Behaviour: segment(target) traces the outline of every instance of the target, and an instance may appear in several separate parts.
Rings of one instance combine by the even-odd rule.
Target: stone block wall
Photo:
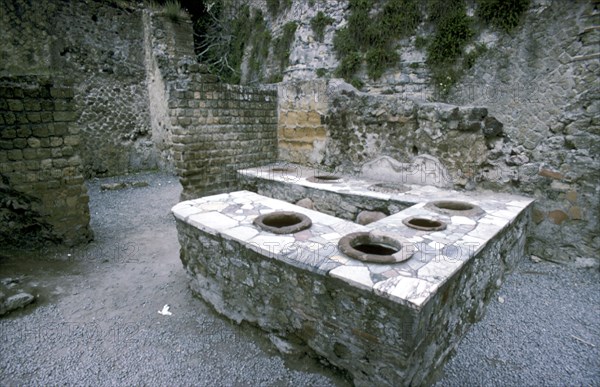
[[[355,221],[358,215],[363,211],[375,211],[382,212],[388,215],[396,213],[412,205],[414,203],[392,200],[381,199],[350,193],[341,193],[293,184],[265,179],[245,175],[240,178],[243,189],[255,192],[261,195],[285,201],[289,203],[296,203],[302,199],[309,198],[314,206],[314,210],[346,220]]]
[[[438,377],[444,365],[470,326],[481,319],[490,300],[508,272],[512,271],[523,254],[529,221],[530,212],[528,208],[498,234],[446,281],[420,309],[391,301],[359,286],[352,286],[328,273],[324,274],[298,268],[277,257],[257,253],[250,243],[242,243],[225,234],[177,219],[177,228],[181,247],[181,259],[191,279],[192,291],[214,306],[218,312],[239,323],[245,321],[256,325],[268,332],[289,352],[312,353],[327,360],[331,364],[347,371],[357,386],[406,386],[429,385]],[[444,256],[433,259],[456,260]],[[278,242],[269,245],[275,251]],[[314,251],[315,259],[323,259]],[[334,248],[330,255],[338,253]]]
[[[82,164],[85,176],[122,174],[131,171],[153,168],[157,167],[157,156],[152,143],[144,61],[144,32],[141,8],[129,2],[93,0],[89,1],[43,0],[33,2],[25,0],[0,0],[0,33],[3,37],[0,47],[0,76],[65,74],[72,80],[77,121],[82,141]]]
[[[170,83],[180,80],[186,81],[187,73],[178,72],[187,65],[196,62],[194,53],[192,24],[189,18],[182,17],[175,21],[160,13],[144,11],[145,58],[152,138],[158,157],[158,166],[163,170],[174,172],[172,129],[168,104],[170,89]]]
[[[279,84],[278,91],[278,137],[279,159],[297,162],[305,165],[318,164],[323,158],[327,136],[327,128],[324,122],[324,118],[327,113],[328,101],[326,92],[327,82],[323,80],[305,82],[287,82]]]
[[[487,151],[503,141],[503,124],[489,115],[486,108],[475,106],[460,106],[441,103],[429,103],[393,95],[361,93],[341,80],[282,83],[279,87],[279,114],[278,129],[279,159],[306,165],[318,165],[345,173],[358,174],[363,165],[383,155],[389,156],[401,162],[409,163],[418,156],[430,155],[438,159],[444,167],[440,175],[448,171],[447,182],[440,182],[440,186],[460,188],[474,188],[484,173],[486,178],[506,183],[511,181],[512,176],[509,170],[488,171]]]
[[[322,81],[332,78],[339,63],[333,48],[333,41],[336,31],[346,27],[349,14],[349,0],[328,1],[324,0],[306,1],[291,1],[289,7],[282,7],[278,15],[272,16],[268,10],[265,0],[243,0],[243,3],[262,11],[274,36],[279,36],[285,24],[293,21],[298,24],[294,40],[290,48],[289,64],[283,72],[285,82],[303,82],[307,80]],[[425,49],[415,49],[415,36],[397,42],[395,50],[401,55],[401,59],[394,68],[386,70],[380,79],[374,80],[368,76],[365,68],[361,69],[355,76],[365,83],[364,91],[379,93],[383,92],[417,96],[424,99],[434,96],[436,91],[429,85],[430,74],[425,61]],[[316,16],[318,12],[322,12],[333,19],[332,23],[325,28],[323,41],[318,41],[311,26],[311,19]],[[267,64],[265,71],[265,80],[274,75],[279,74],[280,70],[278,64],[274,61]],[[246,67],[249,56],[246,56],[245,62],[242,68]],[[317,75],[318,70],[325,75]],[[426,29],[423,23],[419,28]]]
[[[0,243],[18,244],[55,240],[71,245],[90,240],[92,235],[89,225],[88,195],[82,174],[82,161],[80,157],[81,137],[80,129],[76,124],[78,114],[73,100],[74,92],[72,88],[46,78],[30,77],[0,78],[0,211]]]
[[[202,72],[201,66],[189,66],[190,73],[186,80],[172,84],[169,93],[169,108],[172,128],[173,154],[176,171],[183,187],[182,200],[217,193],[235,190],[238,186],[237,169],[274,162],[277,157],[277,92],[275,88],[231,85],[218,83],[216,77]]]
[[[427,155],[437,158],[449,172],[448,181],[445,186],[457,188],[474,188],[478,178],[475,172],[486,168],[488,148],[502,141],[502,124],[493,117],[488,116],[487,108],[474,106],[459,106],[440,103],[427,103],[409,99],[403,99],[393,95],[384,95],[361,93],[351,88],[336,90],[332,82],[329,95],[330,105],[326,119],[329,136],[325,153],[322,163],[330,167],[357,173],[364,164],[382,155],[389,156],[406,164],[418,156]],[[489,177],[509,182],[511,176],[504,174]]]
[[[484,56],[469,72],[449,97],[451,103],[483,105],[504,124],[505,140],[489,151],[488,157],[491,170],[509,170],[515,177],[515,183],[510,185],[483,183],[484,188],[522,193],[536,198],[533,214],[534,224],[530,241],[530,252],[547,260],[572,263],[582,266],[598,266],[600,246],[600,94],[600,9],[598,3],[593,1],[569,2],[551,1],[533,6],[521,29],[514,34],[500,36],[496,49]]]

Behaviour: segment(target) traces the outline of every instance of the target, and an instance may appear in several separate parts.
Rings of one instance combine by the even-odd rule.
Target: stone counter
[[[514,196],[508,201],[500,201],[495,198],[479,198],[477,204],[486,212],[475,218],[434,214],[423,202],[366,226],[246,191],[239,191],[179,203],[174,208],[181,248],[181,258],[192,280],[192,291],[214,306],[218,312],[238,322],[249,321],[268,331],[283,352],[308,351],[326,359],[331,364],[348,372],[356,385],[417,385],[432,381],[469,326],[481,317],[486,304],[502,281],[504,274],[512,269],[523,254],[531,200]],[[336,246],[341,236],[358,231],[382,232],[400,236],[414,253],[408,261],[392,264],[379,264],[362,262],[343,255]],[[300,212],[312,220],[312,227],[294,234],[278,235],[261,230],[252,224],[255,217],[278,210]],[[402,220],[409,216],[432,216],[448,223],[446,230],[434,232],[414,230],[403,225]],[[449,193],[440,191],[436,198],[448,198]]]

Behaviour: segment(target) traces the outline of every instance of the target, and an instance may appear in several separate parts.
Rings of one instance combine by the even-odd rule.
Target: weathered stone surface
[[[10,312],[17,309],[21,308],[31,303],[35,300],[35,296],[25,292],[21,292],[8,297],[3,297],[3,295],[0,295],[0,316]]]
[[[233,190],[238,186],[237,169],[275,161],[277,156],[277,90],[269,86],[243,86],[220,84],[207,81],[206,74],[189,72],[184,85],[179,85],[179,90],[170,92],[170,97],[176,106],[182,103],[187,104],[191,100],[199,101],[198,108],[181,109],[177,108],[168,109],[170,117],[175,119],[172,125],[173,157],[175,161],[175,168],[183,187],[182,199]],[[184,128],[178,123],[178,118],[187,115],[200,118]]]
[[[449,171],[453,185],[468,189],[480,188],[527,194],[540,193],[538,207],[544,214],[562,207],[568,212],[575,199],[573,195],[557,196],[553,191],[567,192],[577,188],[577,207],[589,209],[589,214],[598,214],[597,183],[600,179],[598,161],[590,155],[600,154],[599,111],[600,67],[597,62],[597,42],[589,39],[590,34],[581,31],[596,31],[597,13],[592,2],[581,2],[574,6],[556,0],[533,3],[522,24],[511,34],[502,34],[494,31],[482,33],[479,39],[490,49],[454,88],[446,100],[453,104],[424,104],[415,100],[435,100],[436,94],[429,84],[423,52],[415,49],[410,38],[400,44],[403,60],[398,69],[388,70],[379,81],[370,80],[362,73],[357,76],[366,83],[362,91],[394,93],[390,95],[363,94],[349,86],[333,87],[331,81],[326,92],[314,93],[317,83],[326,82],[314,76],[314,69],[321,67],[332,71],[338,62],[327,60],[331,35],[326,35],[324,46],[310,40],[310,31],[295,40],[292,51],[294,59],[286,74],[284,89],[291,89],[300,105],[314,99],[323,105],[327,139],[305,137],[280,140],[280,157],[290,161],[328,165],[349,172],[358,172],[357,167],[382,155],[390,156],[406,164],[416,154],[426,153],[437,157]],[[534,229],[531,247],[540,256],[572,261],[576,256],[590,256],[600,249],[599,238],[593,238],[599,227],[598,215],[588,217],[574,209],[558,230],[554,228],[556,217],[542,218]],[[277,27],[294,17],[311,18],[316,11],[300,4],[273,22]],[[331,3],[326,9],[333,15],[335,25],[345,25],[348,9]],[[457,105],[478,106],[461,118],[465,110]],[[580,229],[583,240],[573,236],[572,228]],[[310,108],[302,107],[295,112],[308,112]],[[315,57],[314,50],[326,53]]]
[[[568,210],[569,218],[573,220],[579,220],[583,219],[583,216],[582,211],[580,207],[574,206],[576,207],[572,207]]]
[[[481,218],[479,226],[473,225],[467,232],[485,246],[466,255],[436,255],[429,261],[413,256],[412,261],[388,266],[384,272],[381,265],[362,263],[341,255],[335,244],[342,234],[365,227],[243,191],[206,197],[174,206],[181,251],[181,259],[190,277],[193,292],[211,304],[218,312],[239,323],[245,321],[257,325],[269,333],[277,347],[286,352],[309,352],[348,372],[356,385],[427,385],[434,380],[470,325],[480,319],[488,302],[507,271],[512,270],[524,253],[530,201],[511,200],[505,204],[494,199],[480,204],[490,213],[499,206],[521,206],[498,212],[502,220],[495,216]],[[295,209],[313,218],[316,227],[310,230],[315,240],[309,244],[301,233],[282,236],[267,235],[251,228],[256,210]],[[213,225],[214,214],[229,218],[227,225]],[[428,210],[413,207],[404,211],[413,214]],[[467,233],[460,222],[454,226],[458,233]],[[383,219],[378,227],[395,227]],[[446,282],[441,280],[453,272]],[[415,269],[401,269],[408,265]]]
[[[69,129],[69,134],[80,134],[83,148],[82,159],[83,172],[86,176],[109,175],[159,167],[173,171],[174,165],[172,154],[171,129],[167,109],[170,83],[175,82],[181,65],[193,62],[194,55],[191,22],[184,14],[176,24],[168,18],[134,3],[71,3],[58,7],[53,1],[43,0],[33,5],[26,1],[16,0],[7,3],[6,11],[1,14],[1,34],[6,37],[0,47],[9,59],[0,63],[0,74],[21,75],[41,72],[57,76],[62,72],[67,75],[72,88],[53,87],[41,97],[74,98],[75,107],[56,102],[51,113],[46,112],[49,108],[45,102],[37,103],[30,97],[40,97],[39,93],[25,93],[26,99],[21,103],[13,93],[6,95],[10,97],[11,114],[1,121],[23,123],[77,121],[76,125]],[[70,32],[62,35],[60,41],[53,41],[58,31],[62,31],[67,24]],[[22,114],[23,108],[33,113]]]
[[[387,217],[388,216],[384,213],[379,211],[361,211],[357,216],[356,221],[358,224],[365,225],[369,224]]]
[[[535,207],[534,208],[532,211],[532,219],[535,224],[539,224],[541,222],[545,219],[545,214],[541,211]]]
[[[295,204],[301,207],[302,207],[310,209],[314,209],[314,205],[313,201],[309,198],[305,198],[298,200]]]
[[[547,177],[553,179],[563,179],[564,177],[564,175],[562,173],[554,171],[547,169],[542,168],[541,170],[540,168],[539,174],[540,176]]]
[[[109,183],[101,184],[100,188],[104,191],[105,190],[118,190],[123,189],[127,187],[127,184],[123,182],[118,182],[120,183]]]
[[[489,184],[484,180],[479,183],[495,190],[535,194],[538,213],[548,213],[547,219],[534,215],[537,226],[532,228],[529,250],[537,256],[559,262],[573,263],[577,258],[595,257],[600,260],[600,239],[596,237],[600,228],[600,203],[597,198],[600,178],[600,165],[597,157],[589,156],[600,154],[600,111],[598,90],[600,90],[600,66],[597,59],[588,55],[598,54],[598,44],[586,40],[583,32],[598,25],[598,11],[593,2],[567,3],[556,0],[533,3],[521,27],[511,34],[498,34],[495,46],[470,69],[448,99],[451,103],[484,105],[489,109],[490,114],[503,123],[504,143],[498,150],[502,155],[489,162],[505,173],[515,173],[518,177],[518,185]],[[520,154],[518,163],[514,162],[516,154]]]
[[[147,187],[149,185],[148,182],[144,181],[136,181],[131,183],[131,187],[138,188]]]
[[[451,182],[450,175],[442,163],[435,157],[428,155],[420,155],[412,158],[409,163],[402,163],[388,156],[382,156],[366,163],[361,168],[361,175],[366,178],[397,183],[428,185],[440,187],[451,187]]]
[[[484,122],[483,133],[486,138],[490,138],[502,134],[503,124],[493,117],[486,117]]]
[[[7,122],[0,124],[0,132],[6,140],[0,141],[0,216],[3,220],[0,224],[0,243],[15,245],[40,243],[44,241],[62,241],[70,245],[89,241],[93,235],[89,226],[89,215],[87,190],[83,183],[81,158],[73,155],[80,152],[79,134],[68,134],[68,128],[76,125],[74,116],[60,117],[55,121],[56,105],[67,111],[73,111],[74,103],[70,88],[45,77],[0,77],[0,89],[6,94],[9,89],[14,101],[23,101],[23,112],[29,115],[31,109],[38,114],[48,114],[49,122],[42,122],[35,120],[25,125],[12,124]],[[0,115],[6,115],[6,111],[0,109]],[[9,104],[0,104],[8,108]]]
[[[246,176],[240,179],[241,184],[241,188],[251,190],[263,195],[286,201],[291,203],[295,203],[304,198],[310,197],[313,203],[313,209],[323,213],[335,216],[344,219],[354,221],[361,211],[372,211],[383,209],[391,214],[395,213],[407,207],[407,203],[401,201],[382,199],[372,197],[368,198],[363,196],[345,192],[335,192],[298,185],[291,185],[287,182],[270,181],[260,178],[256,179],[249,176]]]
[[[559,225],[569,218],[568,217],[568,216],[564,211],[560,210],[553,210],[548,213],[548,219],[554,223],[555,224]]]
[[[278,110],[279,114],[278,125],[278,150],[280,159],[309,165],[319,163],[323,158],[327,136],[327,128],[323,119],[327,112],[328,105],[327,82],[322,79],[309,82],[292,82],[278,84]]]
[[[28,92],[12,96],[8,101],[12,112],[30,111],[26,115],[16,117],[21,122],[73,122],[80,134],[82,145],[82,172],[87,176],[124,173],[130,171],[157,167],[157,155],[152,147],[140,146],[150,138],[149,99],[146,79],[144,38],[143,8],[127,2],[67,2],[59,4],[49,0],[41,0],[34,3],[22,0],[2,1],[2,12],[0,16],[0,35],[4,37],[0,43],[3,59],[0,64],[0,75],[65,74],[71,84],[66,87],[58,85],[43,92]],[[51,99],[55,100],[52,108],[45,102]],[[71,99],[75,103],[63,104],[63,99]]]

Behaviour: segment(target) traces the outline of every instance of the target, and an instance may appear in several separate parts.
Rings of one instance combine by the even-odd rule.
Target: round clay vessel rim
[[[438,213],[453,216],[476,217],[484,214],[485,212],[482,208],[475,204],[468,202],[459,200],[449,199],[444,199],[440,200],[436,200],[428,202],[424,207],[424,208]],[[464,206],[468,206],[472,208],[461,210],[438,207],[439,205],[445,203],[454,204]]]
[[[307,181],[309,181],[315,183],[338,183],[342,181],[342,177],[337,175],[329,175],[324,174],[320,175],[316,175],[308,177],[307,176]]]
[[[446,222],[438,219],[425,217],[421,216],[411,216],[402,220],[402,221],[407,227],[423,231],[437,231],[446,230],[447,226]],[[440,224],[437,226],[431,226],[431,227],[412,224],[411,221],[415,220],[424,220],[430,222],[434,222]]]
[[[286,167],[273,167],[269,169],[269,172],[296,172],[297,170],[296,168]]]
[[[253,224],[262,230],[264,230],[276,234],[292,234],[309,228],[312,226],[312,222],[310,218],[304,214],[293,211],[275,211],[265,214],[261,215],[257,217],[253,220]],[[289,226],[280,227],[276,227],[270,226],[264,223],[265,218],[273,217],[274,216],[294,216],[301,220],[299,222]]]
[[[367,189],[374,192],[389,193],[402,193],[407,192],[411,190],[411,188],[405,185],[400,183],[386,182],[381,182],[379,183],[375,183],[368,186]]]
[[[405,253],[404,247],[402,241],[386,235],[377,235],[367,232],[355,232],[346,235],[339,240],[338,247],[342,253],[350,257],[364,262],[373,263],[398,263],[406,260],[410,258],[412,254],[398,254],[401,253]],[[398,250],[397,252],[391,255],[368,254],[354,248],[357,244],[366,244],[368,243],[380,245]]]

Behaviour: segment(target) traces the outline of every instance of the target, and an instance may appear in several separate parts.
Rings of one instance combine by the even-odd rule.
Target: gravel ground
[[[170,208],[178,201],[181,188],[175,177],[155,172],[89,181],[90,205],[95,241],[87,246],[71,249],[2,251],[0,258],[0,279],[12,278],[16,286],[37,296],[35,303],[0,319],[0,385],[113,385],[324,386],[349,384],[341,375],[310,358],[281,358],[262,333],[247,325],[238,326],[217,315],[201,301],[191,296],[178,254],[179,245]],[[524,260],[499,291],[498,298],[490,304],[485,318],[471,329],[446,367],[438,386],[600,386],[600,272],[568,268],[549,263],[534,263]],[[102,192],[101,183],[147,181],[149,186]],[[173,315],[163,316],[157,312],[167,303]]]

